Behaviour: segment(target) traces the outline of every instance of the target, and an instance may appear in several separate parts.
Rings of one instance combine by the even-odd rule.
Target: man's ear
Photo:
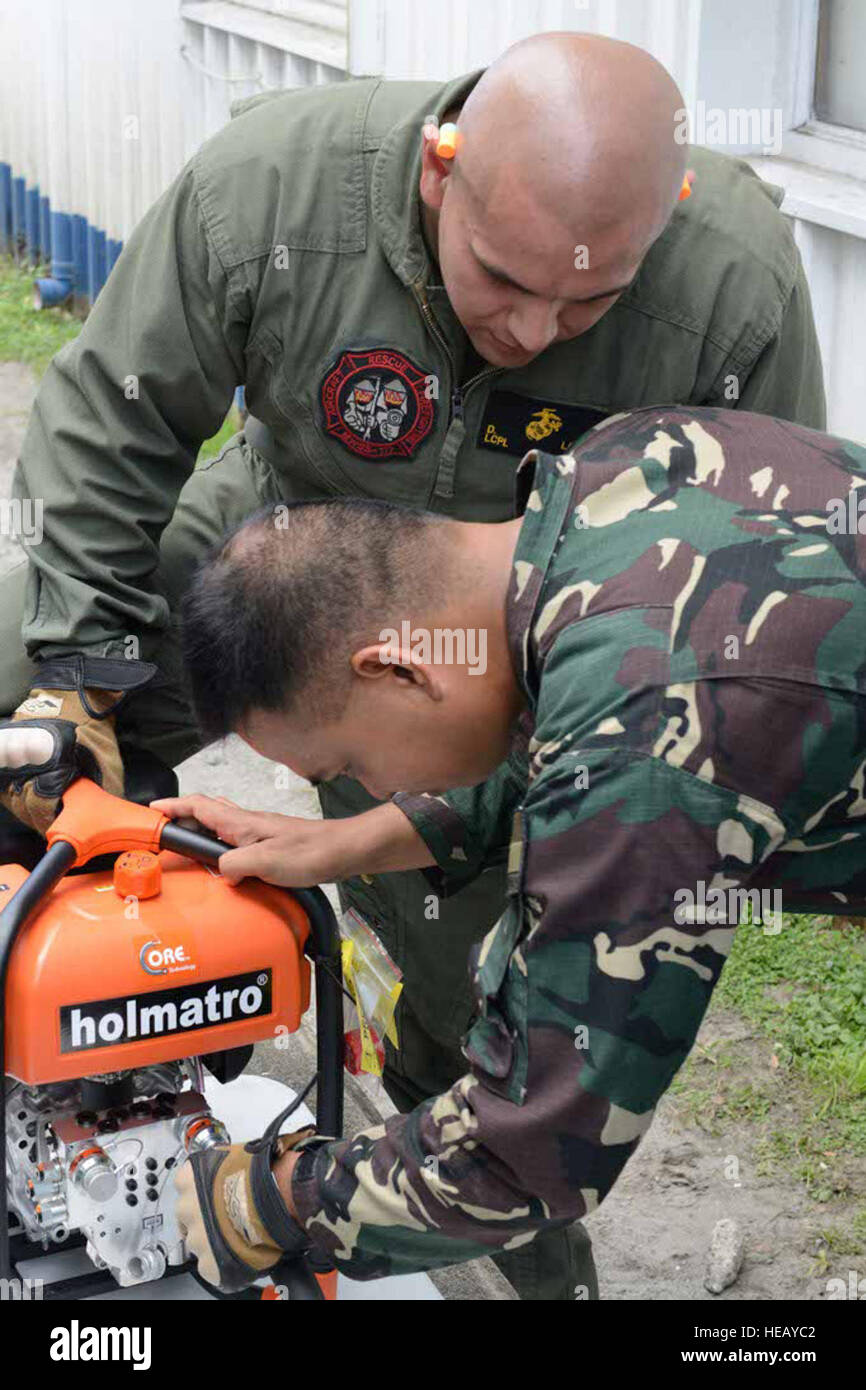
[[[351,657],[352,671],[362,679],[374,680],[389,676],[402,682],[416,687],[438,702],[442,697],[442,685],[436,668],[418,661],[409,650],[398,643],[380,641],[357,651]]]
[[[401,659],[402,653],[399,648],[386,641],[382,641],[368,645],[352,654],[350,661],[353,672],[363,679],[379,679],[388,675],[393,665]]]
[[[439,138],[439,128],[435,123],[426,122],[422,131],[422,162],[419,189],[422,200],[430,210],[437,212],[441,209],[446,182],[452,171],[453,160],[444,159],[435,154]]]

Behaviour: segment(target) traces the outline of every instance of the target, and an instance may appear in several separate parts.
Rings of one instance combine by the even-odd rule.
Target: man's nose
[[[525,351],[538,354],[556,338],[559,306],[551,302],[527,297],[525,301],[515,306],[509,317],[508,330]]]

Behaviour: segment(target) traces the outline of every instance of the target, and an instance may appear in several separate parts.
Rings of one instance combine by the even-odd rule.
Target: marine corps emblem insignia
[[[563,424],[562,418],[553,408],[545,407],[535,412],[525,430],[526,437],[534,441],[543,440],[555,431],[562,428]]]
[[[386,347],[352,352],[343,352],[324,378],[320,392],[325,432],[339,440],[349,451],[368,459],[411,458],[417,448],[430,432],[435,421],[435,398],[427,389],[430,379],[403,354]]]

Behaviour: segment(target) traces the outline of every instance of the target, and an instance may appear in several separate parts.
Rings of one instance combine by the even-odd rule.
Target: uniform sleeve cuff
[[[319,1144],[300,1150],[291,1175],[291,1194],[297,1223],[309,1237],[308,1225],[322,1209],[322,1200],[317,1173],[317,1160],[324,1152],[329,1154],[332,1144]],[[333,1146],[347,1146],[348,1140],[334,1140]]]
[[[484,867],[483,851],[464,820],[444,798],[427,794],[398,793],[391,799],[410,821],[436,860],[436,866],[420,870],[439,897],[444,898],[453,894],[477,877]]]

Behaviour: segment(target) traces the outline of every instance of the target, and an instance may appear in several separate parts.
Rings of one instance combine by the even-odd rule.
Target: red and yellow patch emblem
[[[435,424],[435,401],[432,388],[434,379],[420,370],[403,354],[386,347],[355,352],[344,352],[326,374],[320,389],[325,432],[337,439],[351,452],[369,460],[410,458]]]

